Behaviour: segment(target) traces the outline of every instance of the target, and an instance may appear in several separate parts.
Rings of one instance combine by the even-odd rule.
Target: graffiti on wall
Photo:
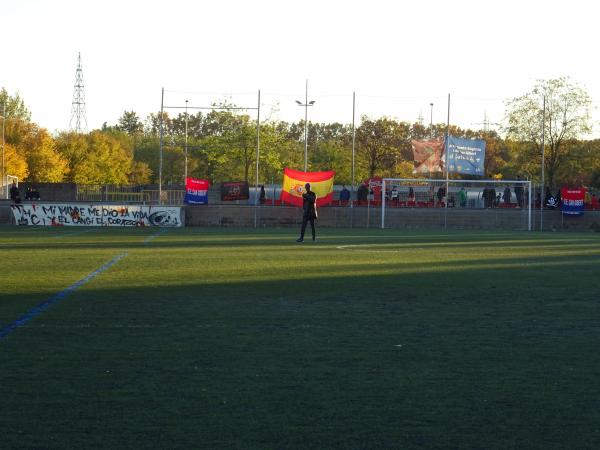
[[[11,206],[15,222],[19,225],[55,226],[119,226],[123,227],[136,226],[147,226],[178,227],[182,226],[181,207],[152,206],[89,204],[85,205],[79,204],[19,204]]]

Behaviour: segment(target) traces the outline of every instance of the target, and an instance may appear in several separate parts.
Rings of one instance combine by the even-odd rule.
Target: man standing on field
[[[312,232],[312,240],[315,241],[316,237],[314,221],[317,217],[316,203],[317,197],[315,193],[310,190],[310,184],[306,182],[305,188],[306,192],[302,194],[303,200],[303,218],[300,237],[297,240],[297,242],[304,242],[304,236],[307,223],[310,221]]]

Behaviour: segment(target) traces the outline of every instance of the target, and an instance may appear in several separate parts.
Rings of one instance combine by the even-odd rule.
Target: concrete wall
[[[472,209],[450,208],[446,211],[442,208],[438,209],[428,208],[397,208],[386,211],[385,228],[421,229],[444,229],[445,225],[450,229],[489,229],[526,230],[528,225],[526,210],[490,209]],[[185,207],[185,225],[191,226],[255,227],[255,222],[258,227],[299,227],[302,219],[301,208],[274,206],[263,206],[255,207],[228,205],[198,205]],[[381,208],[349,208],[327,207],[319,209],[318,227],[331,228],[364,227],[381,228]],[[558,211],[545,210],[543,220],[544,230],[600,231],[600,211],[588,211],[581,217],[564,216]],[[0,200],[0,226],[13,224],[13,217],[9,200]],[[540,212],[535,210],[532,214],[532,228],[539,231]]]
[[[446,211],[442,208],[438,209],[428,208],[397,208],[386,211],[385,224],[386,228],[425,229],[442,229],[446,226],[450,229],[491,229],[524,230],[528,229],[528,218],[526,210],[512,209],[472,209],[450,208]],[[302,221],[301,208],[270,206],[255,207],[219,205],[186,206],[186,226],[224,226],[253,227],[255,223],[260,227],[289,227],[298,226]],[[379,228],[381,224],[381,208],[340,208],[330,207],[319,209],[318,227],[366,227]],[[591,231],[600,230],[600,211],[588,211],[581,217],[563,216],[560,211],[545,210],[543,219],[544,229]],[[534,211],[531,218],[533,230],[539,229],[539,211]]]
[[[13,214],[10,207],[11,201],[9,200],[0,199],[0,225],[9,225],[14,224]]]

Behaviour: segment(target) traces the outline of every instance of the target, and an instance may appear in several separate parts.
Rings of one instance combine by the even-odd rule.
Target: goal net
[[[18,177],[10,175],[6,175],[4,180],[0,180],[1,185],[2,183],[1,190],[1,198],[6,199],[10,198],[9,197],[9,193],[13,182],[14,181],[18,187]]]
[[[519,230],[531,230],[532,194],[530,181],[514,180],[455,180],[433,179],[408,179],[386,178],[381,181],[381,228],[461,228],[466,229],[499,228]]]

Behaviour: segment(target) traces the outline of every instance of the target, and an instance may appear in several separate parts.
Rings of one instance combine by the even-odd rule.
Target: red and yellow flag
[[[335,171],[311,172],[304,172],[291,169],[285,167],[281,197],[282,202],[298,206],[302,206],[303,202],[302,195],[305,191],[304,187],[306,183],[310,183],[312,191],[316,193],[317,197],[317,206],[322,206],[331,203],[333,199],[333,183]]]

